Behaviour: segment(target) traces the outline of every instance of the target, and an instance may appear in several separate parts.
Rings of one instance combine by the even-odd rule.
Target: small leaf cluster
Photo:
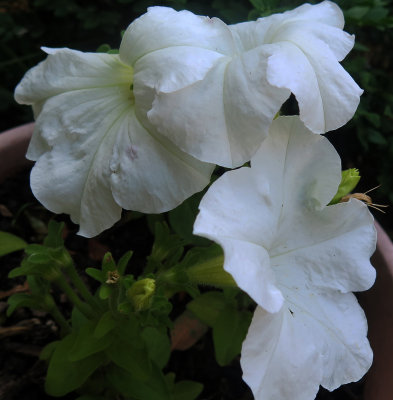
[[[44,310],[51,314],[61,328],[62,335],[58,340],[47,345],[40,356],[48,365],[45,387],[48,394],[57,397],[76,391],[79,395],[78,400],[116,398],[121,399],[194,400],[204,388],[200,383],[185,380],[177,382],[173,373],[162,372],[170,357],[170,342],[168,329],[172,324],[169,315],[172,307],[168,294],[173,293],[169,278],[160,279],[160,275],[178,262],[183,253],[182,239],[171,233],[165,224],[156,224],[156,239],[147,263],[147,270],[141,276],[135,277],[126,271],[133,252],[128,252],[116,263],[110,252],[105,255],[100,268],[87,268],[86,273],[100,284],[94,295],[90,293],[77,274],[71,257],[64,245],[62,237],[63,224],[51,221],[43,245],[27,245],[26,256],[21,265],[10,272],[10,277],[26,276],[30,293],[12,295],[9,300],[8,315],[21,306]],[[53,293],[54,285],[61,289],[74,306],[70,317],[63,316],[57,307]],[[180,287],[180,283],[176,280],[175,285]]]

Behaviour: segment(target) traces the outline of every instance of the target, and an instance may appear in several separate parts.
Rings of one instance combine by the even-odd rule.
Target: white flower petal
[[[308,44],[301,47],[290,43],[279,43],[269,59],[267,75],[270,83],[277,87],[290,89],[296,97],[299,105],[300,117],[307,127],[315,133],[322,133],[339,128],[347,122],[354,115],[360,100],[360,96],[363,92],[333,56],[328,46],[321,41],[313,40],[309,37],[304,37]]]
[[[287,11],[281,14],[278,14],[278,18],[282,18],[282,21],[288,21],[292,20],[299,21],[305,21],[303,20],[313,21],[343,29],[344,25],[344,17],[342,12],[338,5],[330,1],[324,1],[320,3],[315,5],[308,4],[304,4],[292,10]],[[271,16],[264,19],[272,18],[274,16]]]
[[[131,23],[124,34],[120,49],[120,54],[123,61],[131,66],[139,59],[145,55],[154,51],[174,46],[190,46],[214,51],[225,55],[232,54],[234,50],[231,34],[226,24],[216,18],[211,19],[207,17],[197,16],[190,12],[185,10],[178,12],[170,8],[164,7],[149,7],[147,13],[142,16]]]
[[[369,289],[375,278],[375,272],[368,260],[375,248],[375,231],[372,217],[365,205],[355,201],[349,203],[325,207],[336,192],[341,178],[340,160],[332,145],[324,138],[307,130],[297,117],[281,117],[273,122],[270,134],[251,161],[251,167],[228,172],[214,183],[201,201],[199,214],[194,225],[194,232],[218,242],[225,249],[225,269],[233,275],[239,286],[253,297],[259,305],[270,311],[271,303],[265,303],[267,297],[258,292],[253,283],[259,267],[261,277],[269,276],[266,271],[266,256],[260,256],[259,262],[256,254],[268,251],[272,270],[290,261],[307,271],[308,281],[320,287],[337,289],[343,292]],[[237,255],[234,244],[237,240],[262,249],[255,250],[248,262],[255,265],[246,267],[253,272],[248,276],[244,266],[239,260],[247,258],[246,244],[239,245]],[[274,280],[269,277],[269,281],[274,285]]]
[[[157,94],[148,115],[149,120],[154,124],[159,132],[166,136],[184,151],[205,162],[213,161],[221,166],[234,167],[239,166],[251,158],[267,134],[270,124],[281,105],[290,94],[288,90],[273,88],[266,80],[266,66],[267,57],[263,51],[251,51],[230,62],[228,58],[222,57],[210,70],[202,80],[175,92]],[[192,110],[191,113],[184,110]]]
[[[280,189],[276,189],[276,197],[272,201],[282,208],[281,214],[286,219],[291,218],[298,213],[302,213],[305,208],[312,209],[320,209],[329,203],[337,191],[341,178],[341,161],[339,155],[329,141],[321,136],[313,134],[307,129],[297,116],[291,117],[281,117],[272,122],[270,134],[251,161],[253,173],[265,180],[267,179]]]
[[[365,205],[359,201],[354,200],[349,203],[343,203],[328,207],[317,213],[306,212],[291,221],[284,221],[280,224],[277,234],[278,239],[276,247],[270,252],[272,266],[294,263],[302,267],[308,273],[307,280],[320,287],[332,288],[344,292],[365,290],[371,287],[375,280],[375,270],[370,263],[369,259],[375,250],[376,242],[376,235],[372,216]]]
[[[203,163],[182,152],[166,139],[146,130],[131,111],[113,129],[118,133],[111,160],[111,185],[116,202],[124,208],[149,213],[158,213],[167,211],[174,208],[197,191],[202,190],[210,181],[210,177],[215,165]]]
[[[209,182],[214,165],[203,163],[182,152],[165,138],[145,128],[136,115],[132,90],[133,70],[122,63],[117,55],[90,55],[66,49],[50,51],[48,59],[31,70],[17,88],[17,100],[39,106],[40,110],[28,155],[32,159],[38,160],[32,172],[31,183],[34,194],[49,209],[57,213],[64,212],[70,214],[73,221],[80,224],[80,235],[93,236],[110,227],[120,218],[122,207],[144,212],[155,213],[166,211],[175,207],[194,193],[203,189]],[[48,76],[47,80],[40,85],[40,80]]]
[[[132,82],[133,76],[132,68],[124,65],[120,60],[118,55],[99,53],[85,53],[67,48],[61,49],[55,49],[43,48],[47,53],[52,54],[42,62],[28,71],[22,80],[15,89],[15,98],[18,103],[31,105],[32,104],[43,101],[52,96],[68,91],[83,89],[123,85],[129,86]]]
[[[309,400],[314,399],[320,384],[329,390],[333,390],[342,384],[359,380],[370,367],[372,360],[372,354],[367,338],[367,325],[365,317],[354,295],[350,293],[343,294],[332,291],[320,292],[316,289],[305,285],[306,277],[302,270],[291,265],[287,265],[282,269],[277,270],[278,284],[287,299],[279,313],[270,314],[257,306],[246,340],[243,344],[241,360],[244,380],[249,384],[257,400]]]
[[[116,137],[111,130],[114,121],[132,106],[127,101],[123,102],[122,96],[118,96],[118,88],[81,89],[76,96],[73,92],[67,92],[50,98],[46,103],[37,121],[37,127],[34,134],[39,135],[49,144],[50,150],[41,155],[32,171],[31,180],[31,185],[34,195],[50,210],[57,213],[63,212],[69,214],[72,220],[80,225],[80,234],[88,237],[93,236],[113,225],[121,216],[121,207],[115,202],[111,193],[109,179],[110,175],[109,162]],[[126,99],[127,93],[123,93]]]
[[[315,133],[321,133],[341,127],[352,117],[358,105],[362,91],[339,64],[353,46],[354,38],[342,30],[344,23],[343,14],[337,5],[327,1],[317,5],[307,4],[290,11],[250,22],[227,26],[217,19],[211,20],[191,14],[160,7],[149,9],[148,13],[130,25],[123,41],[120,53],[123,60],[135,66],[135,91],[137,104],[143,104],[143,110],[157,130],[185,152],[200,160],[228,167],[237,167],[250,159],[267,134],[270,125],[276,113],[292,91],[298,100],[301,120]],[[149,25],[146,33],[144,24],[148,21]]]
[[[275,312],[279,310],[282,304],[283,298],[275,286],[275,279],[270,266],[269,255],[266,250],[270,245],[274,237],[276,222],[279,216],[280,208],[271,202],[271,191],[275,188],[264,181],[252,176],[250,180],[250,168],[242,168],[225,174],[213,184],[203,198],[199,206],[200,212],[194,225],[194,234],[204,236],[216,241],[223,247],[225,255],[224,269],[232,275],[240,288],[246,291],[257,303],[262,305],[271,312]],[[257,221],[263,221],[263,223],[254,223]]]
[[[232,158],[231,145],[225,127],[225,115],[223,99],[224,74],[227,64],[224,57],[209,71],[204,79],[173,93],[158,93],[155,98],[151,109],[148,113],[149,120],[157,129],[160,133],[167,137],[180,148],[184,151],[203,161],[214,159],[216,164],[232,166]],[[188,110],[193,112],[184,112]]]
[[[146,86],[154,90],[154,94],[163,92],[167,93],[179,90],[204,78],[209,70],[216,64],[218,60],[225,56],[215,51],[196,47],[178,46],[174,46],[149,53],[140,59],[134,64],[135,72],[135,81],[134,90],[137,96],[139,86]]]

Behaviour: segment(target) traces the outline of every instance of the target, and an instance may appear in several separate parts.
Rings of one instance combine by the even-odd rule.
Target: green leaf
[[[49,247],[54,248],[63,247],[64,243],[63,236],[62,238],[62,233],[64,228],[64,224],[63,222],[59,223],[53,220],[51,220],[48,225],[48,233],[44,240],[43,245]]]
[[[106,311],[101,317],[95,328],[94,333],[94,337],[98,339],[104,336],[109,332],[113,330],[116,326],[116,321],[114,320],[110,311]]]
[[[106,279],[106,278],[104,274],[101,270],[99,270],[96,268],[95,268],[90,267],[85,269],[86,274],[101,283],[104,283]]]
[[[28,277],[27,275],[27,280],[29,287],[29,288],[33,295],[39,296],[43,296],[47,293],[49,293],[51,287],[50,282],[47,281],[38,276],[30,275]]]
[[[22,239],[14,235],[7,232],[0,231],[0,256],[3,256],[10,253],[24,249],[27,245],[27,243]]]
[[[151,254],[148,258],[148,262],[153,264],[156,267],[158,267],[167,260],[167,263],[175,264],[179,259],[183,251],[184,240],[177,236],[178,235],[171,234],[169,229],[166,223],[161,223],[157,222],[155,226],[155,239],[152,250]]]
[[[360,19],[362,18],[369,12],[370,8],[371,7],[365,6],[355,6],[346,11],[345,12],[345,17],[347,18]]]
[[[170,224],[173,229],[181,238],[185,239],[187,243],[192,244],[199,246],[205,246],[210,245],[211,241],[205,238],[200,237],[193,234],[193,227],[196,217],[198,213],[198,207],[204,192],[195,194],[181,204],[179,206],[168,213],[169,220]]]
[[[125,338],[117,336],[110,346],[106,351],[107,356],[118,366],[130,373],[135,379],[146,382],[148,382],[151,371],[151,365],[149,361],[148,352],[144,349],[136,348]]]
[[[369,131],[369,138],[368,136],[369,141],[375,144],[382,145],[387,145],[388,143],[386,138],[378,131],[371,129]]]
[[[71,362],[82,360],[92,355],[103,351],[110,346],[113,339],[114,339],[112,335],[108,335],[99,337],[98,338],[94,335],[96,327],[96,321],[90,321],[83,325],[76,333],[75,341],[73,347],[69,351],[68,357]]]
[[[108,44],[101,44],[96,50],[97,53],[109,53],[107,52],[111,50],[111,48],[109,44]]]
[[[52,257],[47,253],[36,253],[34,254],[33,254],[28,257],[28,261],[33,264],[37,264],[39,265],[43,264],[47,264],[51,263],[52,259]]]
[[[44,309],[44,305],[41,299],[34,296],[30,294],[24,293],[16,293],[9,297],[8,302],[7,316],[10,316],[17,308],[26,307],[33,309],[40,310]]]
[[[108,285],[104,284],[99,289],[99,298],[103,300],[105,300],[109,298],[111,293],[112,288]]]
[[[118,262],[117,269],[119,273],[122,277],[123,274],[124,276],[125,270],[133,254],[133,252],[132,251],[128,251],[122,256]]]
[[[89,322],[89,321],[82,312],[77,309],[79,308],[74,307],[71,314],[71,324],[73,328],[73,329],[77,330],[82,329],[82,328],[85,324]]]
[[[251,320],[252,316],[251,312],[246,311],[242,312],[231,306],[228,306],[221,310],[218,317],[213,326],[213,340],[215,348],[215,352],[217,363],[221,366],[227,365],[240,353],[242,344],[246,336]]]
[[[41,352],[39,358],[42,360],[49,360],[52,356],[57,346],[61,341],[59,339],[58,341],[54,341],[46,345]]]
[[[49,395],[57,397],[63,396],[75,390],[85,383],[89,376],[105,362],[106,358],[100,353],[93,354],[93,355],[76,362],[71,362],[68,356],[71,349],[74,345],[76,338],[76,333],[68,335],[60,342],[56,346],[49,363],[45,385],[45,390]]]
[[[161,331],[154,327],[147,327],[142,331],[141,335],[146,345],[150,359],[151,359],[156,363],[159,368],[163,368],[167,363],[169,359],[170,355],[170,341],[165,331]]]
[[[203,385],[201,383],[187,380],[183,380],[175,384],[175,387],[173,395],[173,400],[192,400],[196,399],[203,389]]]
[[[161,371],[156,367],[154,367],[148,381],[142,382],[133,375],[128,373],[123,369],[115,366],[108,368],[106,375],[107,378],[110,382],[123,396],[128,398],[130,397],[134,400],[174,400],[170,394],[166,380]]]
[[[201,295],[187,304],[187,308],[191,311],[203,322],[211,327],[216,323],[216,321],[220,314],[225,308],[227,304],[226,298],[222,292],[214,291],[210,291],[212,292],[207,292]]]

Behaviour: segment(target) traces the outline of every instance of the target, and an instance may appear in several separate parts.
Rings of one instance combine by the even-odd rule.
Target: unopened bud
[[[127,292],[127,296],[133,305],[136,311],[140,311],[148,309],[150,307],[156,287],[155,280],[150,278],[146,278],[136,282],[129,288]]]

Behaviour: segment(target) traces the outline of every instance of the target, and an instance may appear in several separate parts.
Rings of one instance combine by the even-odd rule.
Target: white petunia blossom
[[[365,204],[357,200],[326,206],[335,194],[340,182],[341,163],[338,155],[328,140],[307,130],[298,117],[281,117],[273,122],[269,135],[251,161],[251,168],[243,168],[226,173],[213,184],[201,201],[199,214],[194,226],[194,233],[214,240],[223,247],[225,256],[224,269],[233,276],[239,286],[257,302],[257,308],[242,349],[241,362],[244,379],[251,388],[257,400],[309,400],[314,398],[320,385],[331,391],[342,384],[360,379],[372,364],[372,353],[367,340],[367,324],[364,314],[352,292],[366,290],[373,284],[376,273],[368,260],[375,249],[376,235],[372,217]]]
[[[170,8],[154,7],[130,25],[125,34],[121,46],[125,61],[135,66],[134,96],[151,99],[145,105],[144,110],[156,128],[184,151],[200,160],[228,167],[237,167],[250,159],[266,136],[272,120],[292,91],[299,104],[300,118],[313,133],[322,133],[336,129],[351,119],[358,105],[362,91],[340,64],[354,44],[354,37],[343,31],[344,21],[342,12],[336,4],[325,1],[317,5],[305,4],[293,10],[252,21],[228,26],[219,19],[197,16],[187,11],[177,12]],[[155,67],[157,63],[161,64],[161,70]]]
[[[36,116],[36,126],[27,154],[28,159],[37,161],[31,173],[31,187],[36,197],[52,212],[70,214],[72,220],[80,225],[80,235],[91,237],[112,226],[121,217],[121,208],[150,213],[159,213],[174,208],[189,196],[202,189],[209,183],[213,165],[202,162],[183,152],[153,128],[142,112],[132,90],[132,85],[136,84],[132,65],[123,60],[123,54],[84,53],[68,49],[45,49],[49,55],[46,60],[30,70],[16,88],[15,97],[19,103],[32,105]]]

